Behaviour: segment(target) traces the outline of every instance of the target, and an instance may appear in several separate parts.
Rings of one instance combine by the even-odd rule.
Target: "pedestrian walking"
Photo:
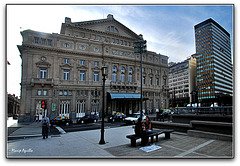
[[[48,137],[48,132],[50,125],[50,123],[49,118],[44,116],[41,122],[42,126],[42,135],[44,140],[46,136],[47,139]]]

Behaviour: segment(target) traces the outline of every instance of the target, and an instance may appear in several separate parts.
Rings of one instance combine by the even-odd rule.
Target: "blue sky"
[[[22,40],[20,33],[20,31],[27,29],[49,33],[60,33],[61,23],[64,22],[65,17],[70,17],[72,22],[76,22],[106,18],[108,14],[113,14],[114,18],[129,28],[137,34],[143,34],[144,39],[147,40],[147,49],[154,52],[163,54],[169,56],[169,62],[172,61],[176,62],[184,60],[191,55],[195,53],[194,25],[195,25],[211,17],[227,30],[232,38],[233,32],[233,6],[229,5],[143,5],[145,6],[139,5],[90,5],[86,6],[82,5],[75,6],[67,5],[9,5],[7,8],[7,59],[12,64],[7,66],[7,91],[10,93],[15,93],[16,95],[20,95],[21,70],[21,59],[19,55],[20,54],[16,46],[21,44]]]

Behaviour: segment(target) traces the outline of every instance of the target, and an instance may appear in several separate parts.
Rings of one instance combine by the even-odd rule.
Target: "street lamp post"
[[[103,97],[102,102],[103,100],[102,105],[102,118],[101,133],[101,138],[99,142],[99,144],[105,144],[104,135],[104,120],[105,104],[105,84],[107,73],[107,68],[108,67],[104,66],[101,68],[102,72],[103,80],[102,78],[103,82],[103,95],[102,95]]]
[[[134,42],[134,53],[140,53],[141,63],[141,104],[140,117],[142,120],[142,116],[143,102],[143,96],[142,98],[143,94],[142,87],[143,82],[142,78],[143,80],[142,71],[142,53],[146,53],[147,49],[146,51],[146,40],[137,40],[135,41]]]

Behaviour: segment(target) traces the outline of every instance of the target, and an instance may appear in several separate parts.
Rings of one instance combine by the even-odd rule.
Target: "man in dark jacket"
[[[42,122],[41,120],[42,128],[42,134],[44,140],[46,136],[47,139],[48,137],[48,131],[50,122],[48,117],[43,117]]]

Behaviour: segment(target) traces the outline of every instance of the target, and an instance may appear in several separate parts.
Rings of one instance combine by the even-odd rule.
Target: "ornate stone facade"
[[[81,22],[71,22],[71,18],[65,18],[65,22],[62,25],[60,34],[53,33],[51,34],[27,30],[21,32],[23,39],[22,45],[18,46],[22,60],[21,102],[20,110],[21,110],[19,121],[34,121],[34,115],[43,115],[44,111],[41,108],[40,102],[43,100],[47,101],[47,110],[46,114],[52,118],[58,115],[69,115],[73,120],[84,115],[84,114],[97,113],[101,112],[102,90],[102,80],[101,67],[105,64],[108,68],[108,72],[106,84],[106,96],[107,114],[111,114],[117,111],[123,112],[127,114],[133,113],[139,110],[139,99],[132,99],[120,100],[111,98],[111,93],[117,93],[122,94],[127,93],[140,94],[140,55],[134,53],[133,45],[135,40],[143,40],[142,35],[138,35],[113,18],[111,14],[105,19]],[[168,76],[168,57],[163,55],[148,51],[143,57],[143,75],[144,109],[154,113],[158,109],[168,107],[168,96],[164,88],[168,83],[167,78],[163,79],[163,75]]]

